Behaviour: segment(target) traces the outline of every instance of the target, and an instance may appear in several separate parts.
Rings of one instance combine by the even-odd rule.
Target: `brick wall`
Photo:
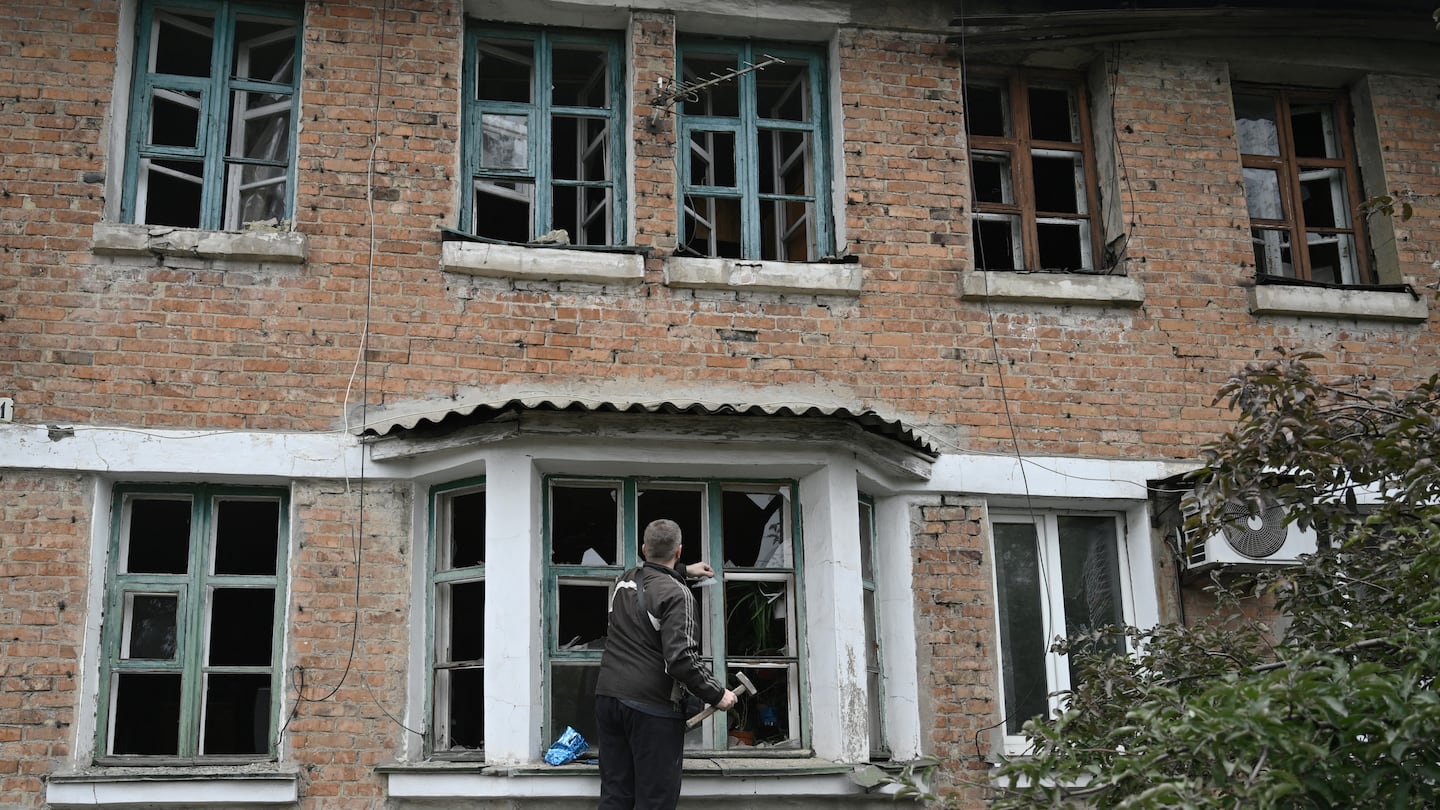
[[[0,806],[38,807],[44,778],[70,757],[77,708],[81,642],[85,615],[90,537],[90,499],[85,477],[8,471],[0,476]]]
[[[983,806],[989,758],[994,755],[994,725],[1000,718],[1001,708],[995,703],[995,620],[988,543],[982,530],[986,510],[980,501],[956,496],[945,496],[929,503],[916,503],[911,512],[919,686],[927,753],[941,760],[936,786],[965,808]]]

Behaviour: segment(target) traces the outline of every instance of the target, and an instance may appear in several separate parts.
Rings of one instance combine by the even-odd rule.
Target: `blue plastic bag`
[[[548,764],[558,766],[572,761],[580,754],[588,750],[589,744],[573,727],[567,726],[563,733],[549,748],[544,755],[544,759]]]

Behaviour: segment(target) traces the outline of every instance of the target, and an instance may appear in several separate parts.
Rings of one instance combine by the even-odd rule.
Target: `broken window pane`
[[[809,62],[791,57],[786,59],[785,64],[773,64],[755,73],[757,110],[760,117],[768,119],[798,121],[809,121],[812,115],[808,81],[810,73]]]
[[[173,661],[176,655],[178,624],[178,596],[174,594],[142,594],[126,593],[121,645],[123,658],[133,660],[150,660]]]
[[[217,574],[260,575],[274,575],[276,571],[277,552],[279,539],[279,501],[271,499],[221,499],[216,502],[217,519],[216,524],[213,570]]]
[[[1285,218],[1278,174],[1274,170],[1245,167],[1243,171],[1247,204],[1249,216],[1253,219],[1281,220]]]
[[[795,670],[793,665],[765,666],[745,666],[741,670],[756,686],[756,695],[741,695],[738,705],[727,714],[735,720],[728,734],[728,747],[735,749],[762,745],[773,748],[790,748],[799,746],[799,730],[796,726],[798,714],[793,703],[794,696],[793,683]]]
[[[1020,220],[1019,215],[1005,215],[988,214],[975,216],[972,221],[976,259],[979,268],[987,270],[1015,270],[1022,268],[1021,245],[1019,236]]]
[[[595,687],[599,670],[598,662],[594,664],[566,664],[552,663],[550,670],[550,726],[545,737],[547,741],[557,739],[569,725],[593,744],[598,738],[595,725]]]
[[[255,165],[229,165],[228,170],[226,202],[223,214],[224,227],[231,230],[237,230],[247,223],[283,219],[287,208],[288,180],[286,167]]]
[[[441,552],[437,558],[443,571],[484,565],[485,559],[486,498],[483,489],[452,496],[444,501],[448,510],[448,518],[441,541]]]
[[[268,750],[271,706],[271,674],[225,673],[209,673],[205,679],[204,728],[202,753],[209,755],[240,754],[263,754]]]
[[[488,169],[526,170],[529,165],[528,116],[521,115],[482,114],[481,119],[481,154],[480,167]]]
[[[1042,603],[1038,540],[1034,524],[994,523],[993,527],[1000,642],[1002,653],[1002,677],[1005,702],[1004,711],[1007,734],[1019,734],[1025,721],[1047,713],[1049,687],[1046,678],[1046,654],[1049,643]]]
[[[740,226],[741,202],[738,198],[721,198],[686,195],[684,245],[692,255],[726,258],[741,258]]]
[[[607,119],[573,116],[554,116],[552,120],[552,144],[551,151],[553,179],[579,181],[606,181],[610,175],[609,159],[611,148]]]
[[[532,238],[532,207],[534,195],[533,184],[527,181],[513,180],[476,180],[474,207],[475,212],[476,234],[485,237],[509,241],[524,242]]]
[[[129,524],[126,544],[125,571],[131,573],[183,574],[188,571],[191,516],[192,507],[190,499],[136,497],[129,502]]]
[[[761,130],[758,137],[760,194],[809,195],[813,193],[810,159],[810,133],[793,131]]]
[[[1290,108],[1292,135],[1296,157],[1304,158],[1329,158],[1333,159],[1342,157],[1339,135],[1336,130],[1333,108],[1328,104],[1311,104],[1291,103]]]
[[[765,260],[784,261],[804,261],[813,260],[811,230],[815,218],[814,203],[792,200],[775,200],[761,203],[761,258]]]
[[[117,674],[113,682],[112,713],[110,719],[111,755],[175,755],[179,753],[180,698],[182,677],[180,673],[138,673],[127,672]]]
[[[484,748],[484,670],[482,666],[438,670],[436,676],[436,705],[444,707],[436,748],[441,751],[470,750]]]
[[[555,625],[555,641],[559,650],[598,650],[603,648],[603,641],[607,633],[611,581],[607,580],[586,580],[562,578],[557,585],[557,619]]]
[[[636,525],[636,536],[641,543],[645,529],[653,520],[666,519],[674,521],[680,527],[682,544],[682,562],[687,564],[700,561],[705,547],[703,492],[698,488],[680,488],[645,487],[638,491],[638,507]]]
[[[1257,271],[1261,274],[1294,278],[1295,273],[1291,251],[1289,230],[1252,228],[1252,242],[1254,249]]]
[[[736,165],[736,149],[735,133],[726,131],[696,131],[691,134],[690,149],[690,184],[695,185],[728,188],[735,188],[737,184]]]
[[[1092,268],[1088,220],[1040,220],[1036,225],[1038,251],[1041,269],[1055,271],[1074,271]]]
[[[141,200],[145,224],[153,224],[195,228],[200,227],[203,173],[203,165],[200,161],[143,159],[140,162],[140,186],[138,194]]]
[[[557,485],[550,488],[551,547],[549,559],[552,564],[615,565],[620,561],[619,487],[613,485],[597,486],[571,486]]]
[[[785,508],[785,498],[776,492],[750,491],[727,489],[723,494],[723,531],[724,555],[728,565],[763,568],[788,568],[792,562],[789,533],[785,520],[788,512]]]
[[[236,77],[285,84],[292,83],[296,38],[296,26],[287,21],[279,21],[241,15],[237,20],[235,30],[234,57],[235,73]]]
[[[732,657],[783,656],[791,654],[789,646],[788,625],[790,600],[787,583],[782,581],[758,581],[735,579],[728,579],[724,582],[726,625],[726,653]]]
[[[1300,172],[1301,194],[1301,205],[1305,226],[1312,228],[1348,228],[1350,224],[1349,206],[1343,170],[1337,168],[1306,169]]]
[[[1084,516],[1059,516],[1057,519],[1066,635],[1071,635],[1124,626],[1118,550],[1114,520],[1108,517]],[[1070,656],[1072,683],[1076,681],[1074,668],[1076,653],[1108,651],[1123,654],[1124,642],[1120,635],[1111,635],[1076,648]]]
[[[1012,132],[1008,91],[1002,87],[971,84],[965,88],[965,103],[966,129],[969,134],[979,136],[1012,137]]]
[[[1035,150],[1032,154],[1032,173],[1034,184],[1035,205],[1037,212],[1082,214],[1086,212],[1085,183],[1083,154],[1050,150]]]
[[[583,186],[557,186],[552,189],[552,227],[565,231],[573,245],[608,245],[612,226],[612,211],[613,199],[608,188]]]
[[[684,101],[683,114],[691,116],[700,115],[733,117],[739,115],[739,81],[720,81],[699,91]],[[693,85],[733,72],[738,68],[736,58],[730,55],[685,54],[682,71],[685,82]]]
[[[874,510],[872,505],[865,501],[859,501],[860,555],[861,577],[863,582],[870,583],[874,582],[874,561],[872,529],[874,517]]]
[[[1307,248],[1311,271],[1311,280],[1328,283],[1355,284],[1359,282],[1355,261],[1355,244],[1353,235],[1345,233],[1307,233]]]
[[[154,73],[196,77],[207,77],[211,76],[212,46],[214,39],[213,18],[199,14],[181,14],[170,12],[156,12],[151,47],[149,70]]]
[[[291,97],[287,94],[279,94],[236,91],[233,95],[232,133],[229,157],[285,162],[289,154],[291,125]]]
[[[1056,88],[1031,85],[1028,89],[1029,110],[1031,121],[1031,136],[1033,140],[1058,141],[1070,143],[1081,143],[1080,124],[1076,94],[1072,87]]]
[[[552,53],[553,101],[554,105],[603,108],[609,106],[608,56],[604,49],[598,47],[570,46],[554,48]]]
[[[437,586],[438,611],[443,623],[439,629],[440,660],[447,663],[464,662],[484,662],[484,611],[486,586],[483,580],[469,582],[443,583]]]
[[[217,588],[213,590],[210,617],[209,664],[216,666],[269,666],[272,659],[272,646],[275,612],[275,593],[273,588]]]
[[[971,167],[972,189],[977,203],[1015,204],[1012,169],[1010,155],[1004,152],[975,151],[971,155]]]
[[[153,91],[147,143],[154,145],[193,148],[199,145],[200,115],[202,96],[201,91],[183,91],[156,87]]]
[[[1240,151],[1244,154],[1278,156],[1280,153],[1275,102],[1273,98],[1266,96],[1241,95],[1236,94],[1234,98],[1237,132],[1240,145]]]
[[[476,98],[480,100],[528,103],[532,100],[531,94],[534,59],[533,45],[527,41],[500,39],[481,39],[476,48]]]

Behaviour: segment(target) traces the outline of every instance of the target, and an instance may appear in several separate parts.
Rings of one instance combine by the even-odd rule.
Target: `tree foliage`
[[[1270,492],[1290,506],[1290,518],[1317,529],[1323,548],[1300,565],[1244,576],[1215,577],[1211,586],[1221,610],[1189,625],[1126,630],[1135,655],[1084,658],[1075,644],[1080,677],[1059,716],[1026,725],[1032,751],[1000,767],[996,807],[1083,806],[1098,808],[1282,808],[1440,807],[1440,504],[1440,378],[1434,377],[1405,394],[1385,390],[1366,378],[1322,382],[1306,363],[1319,356],[1302,353],[1250,365],[1228,383],[1217,399],[1237,412],[1236,427],[1206,449],[1207,467],[1196,480],[1202,511],[1194,520],[1202,536],[1219,528],[1221,503]],[[1242,609],[1260,598],[1290,620],[1278,641]]]

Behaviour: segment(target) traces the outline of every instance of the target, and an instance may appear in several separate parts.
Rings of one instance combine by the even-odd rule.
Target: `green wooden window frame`
[[[878,759],[888,756],[889,749],[885,734],[883,644],[878,612],[879,608],[875,569],[878,545],[874,499],[862,493],[858,497],[863,605],[866,682],[868,705],[868,725],[871,756]]]
[[[485,479],[468,479],[432,488],[430,503],[430,583],[429,598],[432,609],[428,645],[432,653],[427,692],[432,711],[431,734],[427,735],[431,754],[444,758],[478,758],[484,749],[484,607],[486,595],[485,538]]]
[[[97,758],[110,762],[145,761],[215,762],[273,760],[276,754],[276,721],[284,692],[281,674],[288,539],[288,494],[283,488],[119,485],[115,490],[107,572],[102,666],[97,717]],[[267,607],[272,615],[267,623],[259,617]]]
[[[664,516],[682,525],[682,563],[709,561],[719,574],[718,582],[698,589],[703,655],[719,680],[732,683],[731,671],[742,670],[756,683],[759,696],[743,697],[737,709],[721,714],[686,735],[686,749],[738,752],[761,740],[776,744],[767,751],[808,746],[803,598],[803,559],[798,510],[793,505],[796,482],[695,479],[598,478],[551,475],[544,481],[544,615],[547,739],[553,739],[569,725],[594,740],[593,699],[613,583],[622,572],[638,564],[638,537],[647,523]],[[736,561],[727,557],[754,553],[757,559]]]
[[[678,152],[682,192],[678,210],[682,223],[679,254],[704,257],[788,261],[816,261],[833,253],[833,228],[829,203],[830,188],[828,114],[825,56],[822,50],[759,42],[687,40],[679,44],[680,77],[691,84],[738,72],[732,79],[716,83],[687,97],[679,106]],[[766,60],[770,56],[783,61],[755,70],[745,70]]]
[[[303,5],[242,3],[217,0],[146,0],[139,10],[121,215],[125,222],[239,231],[247,222],[290,219],[293,194]],[[208,61],[198,45],[208,40]]]
[[[467,185],[462,201],[462,229],[487,239],[523,243],[564,228],[571,246],[612,246],[624,243],[626,230],[626,192],[623,180],[625,129],[622,125],[623,68],[619,34],[482,25],[467,28],[464,67],[464,173]]]
[[[1083,79],[1070,73],[1042,71],[978,72],[965,85],[966,124],[971,172],[972,215],[971,220],[977,267],[982,270],[1099,271],[1104,263],[1098,226],[1099,202],[1088,100]]]

